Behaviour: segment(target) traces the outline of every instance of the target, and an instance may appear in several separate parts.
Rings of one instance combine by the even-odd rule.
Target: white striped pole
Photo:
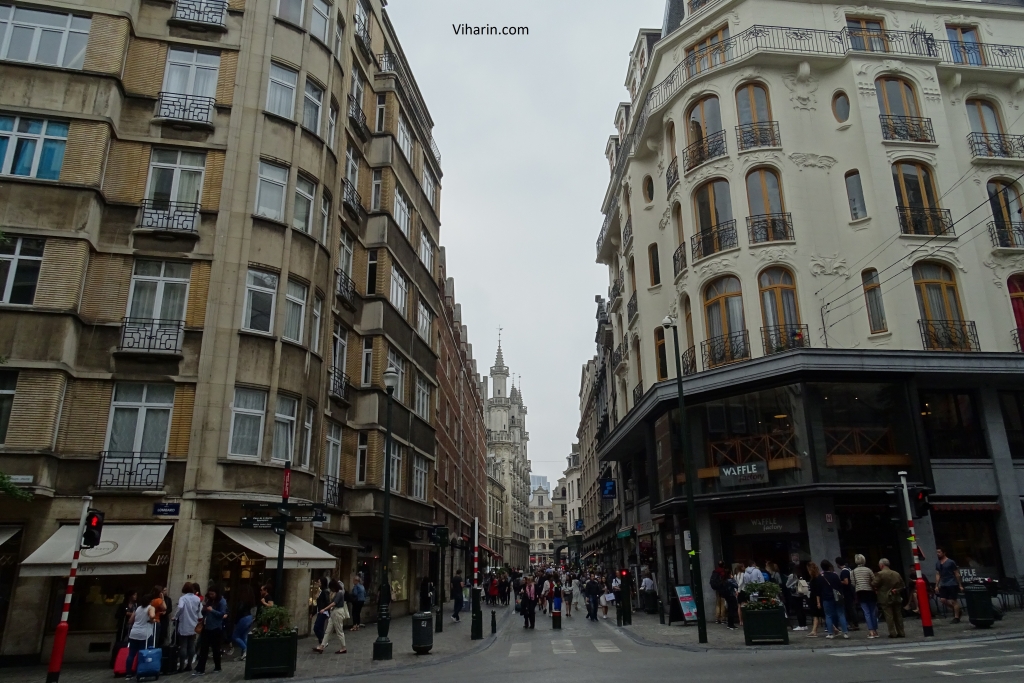
[[[935,636],[930,611],[929,597],[927,591],[927,585],[924,580],[920,564],[920,551],[916,541],[916,537],[913,520],[913,516],[909,498],[909,493],[906,478],[907,473],[902,470],[899,474],[902,485],[909,533],[916,574],[916,584],[915,589],[918,596],[919,608],[924,637]]]
[[[80,555],[82,539],[90,504],[93,500],[91,496],[83,496],[82,508],[76,538],[68,582],[60,622],[57,626],[46,679],[47,683],[56,683],[59,679],[68,631],[68,620]]]

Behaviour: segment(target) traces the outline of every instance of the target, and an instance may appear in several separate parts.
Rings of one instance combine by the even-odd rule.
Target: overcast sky
[[[595,353],[595,294],[607,295],[607,269],[595,263],[595,241],[603,219],[599,207],[610,176],[604,152],[617,104],[628,97],[624,85],[629,53],[640,27],[660,27],[665,0],[390,0],[386,6],[435,124],[434,135],[442,155],[441,240],[447,251],[448,275],[456,278],[456,293],[481,374],[487,374],[494,360],[499,324],[505,361],[513,374],[521,374],[534,473],[547,475],[553,484],[562,473],[579,424],[579,383],[582,364]],[[455,36],[452,24],[529,27],[528,36]]]

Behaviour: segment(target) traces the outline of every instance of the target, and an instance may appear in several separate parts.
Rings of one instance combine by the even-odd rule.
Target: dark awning
[[[350,535],[335,532],[317,530],[315,534],[331,546],[360,549],[365,546],[354,539]]]

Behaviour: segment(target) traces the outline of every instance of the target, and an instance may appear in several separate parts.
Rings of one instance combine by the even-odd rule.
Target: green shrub
[[[250,637],[275,637],[290,634],[293,630],[290,613],[287,608],[276,606],[264,608],[257,616],[250,632]]]
[[[743,588],[751,597],[744,609],[749,610],[757,610],[776,609],[782,605],[781,598],[781,587],[777,584],[773,582],[763,582],[759,583],[748,584]]]

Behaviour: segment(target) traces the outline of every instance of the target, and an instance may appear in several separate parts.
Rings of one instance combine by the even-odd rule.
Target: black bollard
[[[561,630],[561,610],[559,605],[559,609],[552,609],[551,613],[552,623],[552,630]]]
[[[491,610],[491,633],[492,635],[496,634],[497,628],[496,619],[496,615],[495,610]]]
[[[620,628],[623,624],[623,620],[622,605],[617,601],[615,605],[616,623]]]

